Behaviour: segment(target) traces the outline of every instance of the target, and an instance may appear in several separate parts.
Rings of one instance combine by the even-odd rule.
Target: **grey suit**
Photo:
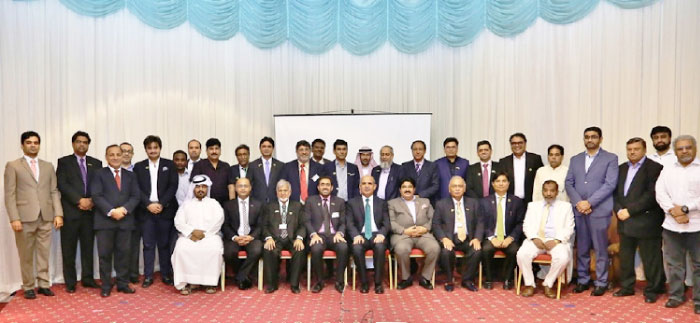
[[[410,279],[410,253],[413,248],[421,249],[426,255],[425,262],[421,274],[423,279],[430,280],[434,271],[436,262],[440,252],[440,248],[435,238],[430,232],[434,211],[429,199],[423,198],[415,198],[416,219],[415,223],[407,205],[403,198],[399,197],[389,201],[388,206],[392,232],[394,233],[391,237],[390,241],[398,262],[401,269],[402,280],[406,280]],[[410,237],[404,234],[404,230],[415,225],[425,227],[429,232],[419,237]]]

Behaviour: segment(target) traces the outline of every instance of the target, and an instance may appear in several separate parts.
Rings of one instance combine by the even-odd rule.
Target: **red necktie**
[[[300,167],[301,167],[300,172],[300,185],[301,193],[300,198],[301,196],[301,201],[305,201],[307,199],[308,195],[308,189],[306,175],[305,168],[305,164],[301,164]]]
[[[116,169],[115,172],[115,178],[116,184],[119,190],[121,190],[121,179],[119,175],[119,169]]]

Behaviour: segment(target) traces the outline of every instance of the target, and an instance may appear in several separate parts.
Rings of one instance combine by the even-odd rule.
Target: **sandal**
[[[208,287],[206,287],[205,292],[208,294],[212,294],[216,293],[216,287],[210,286]]]
[[[188,285],[181,290],[180,289],[180,294],[184,296],[190,295],[192,291],[191,292],[191,287],[192,286]]]

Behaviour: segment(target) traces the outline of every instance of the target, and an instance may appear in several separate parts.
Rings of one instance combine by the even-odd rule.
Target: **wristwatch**
[[[689,208],[685,205],[684,204],[681,208],[681,210],[684,214],[688,214],[689,212]]]

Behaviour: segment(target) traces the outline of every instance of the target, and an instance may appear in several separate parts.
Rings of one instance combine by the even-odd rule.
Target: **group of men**
[[[425,159],[426,144],[418,139],[411,146],[413,159],[400,165],[393,162],[393,147],[383,146],[376,164],[371,148],[361,147],[355,164],[347,161],[348,143],[341,139],[333,142],[334,161],[324,159],[325,141],[298,141],[295,160],[285,163],[273,158],[275,140],[266,136],[259,141],[261,157],[249,163],[250,148],[243,144],[234,149],[239,164],[231,166],[220,159],[222,143],[214,137],[205,142],[207,159],[200,159],[201,145],[196,139],[188,142],[188,152],[174,151],[172,160],[161,157],[162,142],[158,136],[146,136],[143,145],[148,158],[132,166],[133,145],[126,143],[106,147],[107,167],[87,153],[91,137],[81,130],[72,135],[73,154],[59,159],[56,173],[50,163],[37,159],[41,139],[36,132],[25,132],[20,139],[24,156],[5,165],[5,202],[16,238],[22,267],[24,297],[32,299],[37,278],[40,293],[49,296],[48,249],[51,227],[60,228],[66,291],[75,292],[77,281],[75,263],[78,240],[81,247],[82,286],[101,288],[101,296],[109,296],[112,288],[111,270],[115,268],[117,291],[133,294],[138,277],[139,246],[143,243],[145,289],[152,284],[156,249],[163,283],[175,286],[185,296],[199,284],[209,293],[215,292],[222,261],[237,269],[235,279],[239,289],[251,288],[251,273],[262,256],[266,294],[277,291],[279,284],[279,264],[284,250],[291,260],[286,271],[292,292],[299,293],[299,277],[307,253],[311,254],[314,293],[324,289],[324,253],[329,250],[335,253],[335,289],[344,292],[343,276],[351,254],[360,274],[360,292],[369,292],[366,256],[373,258],[375,292],[381,294],[386,250],[392,250],[401,270],[397,289],[411,287],[415,270],[410,257],[419,248],[424,259],[418,277],[419,286],[430,289],[437,262],[447,274],[446,291],[453,291],[456,252],[465,259],[460,286],[476,292],[474,281],[479,263],[484,264],[486,290],[502,279],[504,289],[512,289],[516,263],[523,274],[523,296],[532,296],[536,288],[531,262],[538,254],[550,253],[552,261],[543,283],[545,296],[555,297],[553,284],[572,258],[574,244],[577,252],[576,294],[593,287],[592,296],[604,295],[608,285],[608,229],[613,215],[617,218],[622,269],[621,287],[613,296],[634,295],[634,257],[638,248],[646,275],[645,301],[652,303],[664,292],[667,275],[670,295],[666,307],[682,305],[687,253],[690,257],[693,274],[695,312],[700,314],[700,161],[696,158],[697,144],[693,136],[672,137],[669,127],[652,128],[651,137],[656,153],[646,157],[646,140],[636,137],[627,141],[627,162],[618,165],[617,156],[601,148],[602,130],[595,126],[583,130],[584,151],[572,157],[568,167],[563,165],[564,147],[554,144],[547,149],[547,167],[539,155],[527,151],[527,138],[520,132],[509,137],[512,153],[496,162],[491,159],[492,149],[488,141],[477,142],[479,161],[473,164],[458,156],[458,139],[450,137],[443,142],[445,156],[433,162]],[[91,248],[97,238],[101,284],[93,280]],[[493,256],[499,249],[506,257],[499,267]],[[590,275],[591,250],[595,256],[595,281]],[[33,270],[35,250],[37,255],[37,276]],[[246,251],[245,260],[239,260],[239,251]]]

